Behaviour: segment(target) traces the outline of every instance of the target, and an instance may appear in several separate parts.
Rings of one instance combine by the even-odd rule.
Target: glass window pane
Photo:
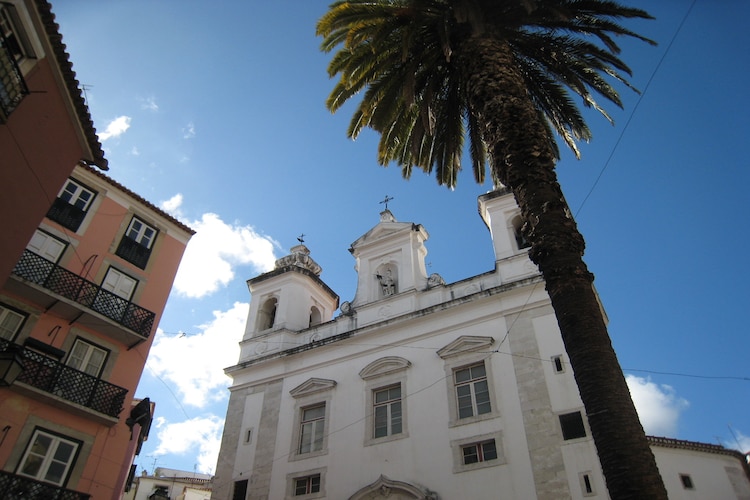
[[[63,481],[63,475],[66,469],[66,463],[57,462],[53,461],[49,466],[45,475],[44,480],[55,484],[60,485]]]
[[[477,463],[479,460],[476,445],[472,445],[463,448],[463,452],[464,464],[470,464]]]
[[[471,379],[470,369],[460,369],[462,370],[457,370],[455,373],[455,379],[456,383],[457,383],[465,382]]]
[[[494,440],[482,443],[483,456],[484,460],[490,460],[497,459],[497,452]]]
[[[486,372],[484,364],[483,363],[478,365],[477,365],[470,368],[471,372],[471,378],[474,379],[478,378],[482,378],[486,376]]]
[[[477,407],[477,413],[482,414],[490,412],[491,410],[489,393],[487,380],[474,383],[475,394]]]

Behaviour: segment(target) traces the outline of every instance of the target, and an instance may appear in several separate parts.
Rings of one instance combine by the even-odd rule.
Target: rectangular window
[[[152,246],[157,233],[157,230],[136,217],[133,217],[126,231],[121,240],[115,253],[119,256],[144,270],[150,256]]]
[[[302,418],[300,428],[300,440],[298,452],[300,454],[323,450],[323,443],[325,420],[325,404],[302,409]]]
[[[586,437],[586,432],[582,416],[580,411],[559,415],[559,418],[564,440],[569,440],[584,437]]]
[[[684,489],[690,489],[690,490],[694,489],[694,485],[691,476],[687,474],[680,474],[680,479]]]
[[[105,350],[81,339],[76,339],[67,361],[67,365],[75,369],[96,377],[99,377],[109,352]]]
[[[32,436],[30,443],[20,462],[20,466],[17,472],[20,475],[32,478],[59,486],[63,486],[67,479],[68,474],[75,460],[80,443],[60,436],[37,429]]]
[[[373,391],[373,401],[374,421],[373,437],[378,438],[401,433],[402,431],[402,415],[401,384]]]
[[[561,355],[556,355],[551,357],[551,359],[554,371],[557,373],[563,373],[564,371],[564,366],[563,362],[562,357]]]
[[[493,460],[498,458],[495,440],[490,440],[468,445],[462,446],[463,464],[466,465]]]
[[[72,179],[68,179],[47,214],[48,218],[73,231],[77,231],[81,224],[94,198],[96,193],[82,184]]]
[[[321,480],[321,475],[318,474],[294,479],[294,496],[300,496],[320,492]]]
[[[491,412],[490,398],[485,366],[483,362],[478,364],[458,369],[454,371],[454,381],[456,390],[458,409],[458,415],[459,419],[470,417]]]
[[[26,316],[1,304],[0,305],[0,339],[12,340],[20,330],[26,317]]]
[[[66,243],[50,234],[40,230],[36,230],[31,240],[27,246],[27,249],[52,262],[57,263],[66,246]]]

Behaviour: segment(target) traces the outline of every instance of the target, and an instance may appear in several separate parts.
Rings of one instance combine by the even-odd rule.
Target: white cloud
[[[140,154],[140,153],[137,147],[135,146],[134,145],[131,149],[131,155],[135,156],[139,156]]]
[[[188,244],[174,281],[175,290],[184,296],[198,298],[208,295],[231,282],[235,277],[234,268],[238,265],[251,265],[256,272],[264,272],[272,270],[276,259],[273,252],[274,242],[268,237],[260,235],[250,226],[231,225],[225,222],[216,214],[205,213],[199,221],[193,221],[188,223],[196,232]]]
[[[196,468],[199,473],[213,473],[217,462],[223,426],[223,420],[213,414],[203,417],[196,417],[182,422],[170,423],[162,419],[157,422],[157,437],[160,443],[153,454],[158,455],[174,454],[181,455],[194,454],[197,448],[197,459]]]
[[[682,412],[689,406],[689,402],[683,398],[677,396],[673,388],[668,385],[659,385],[651,382],[650,378],[639,377],[632,375],[626,375],[626,379],[633,401],[646,434],[658,436],[675,437],[677,433],[678,420]]]
[[[114,137],[118,137],[124,133],[128,130],[130,126],[131,118],[127,116],[120,116],[109,123],[106,128],[104,132],[98,134],[99,138],[102,142]]]
[[[182,130],[184,139],[189,139],[195,137],[196,133],[195,126],[193,122],[189,122],[186,127],[185,126]]]
[[[180,193],[178,193],[168,200],[162,201],[159,205],[161,209],[169,213],[177,218],[181,218],[181,212],[180,208],[182,204],[183,200],[183,195]]]
[[[226,388],[230,383],[229,378],[223,373],[223,369],[236,363],[239,356],[239,342],[243,335],[249,307],[248,303],[236,302],[231,309],[224,311],[213,311],[214,318],[210,323],[198,326],[198,333],[187,333],[167,334],[158,330],[147,361],[149,370],[159,377],[176,386],[185,404],[201,408],[213,402],[225,399],[228,395]]]
[[[210,294],[231,282],[235,277],[234,268],[239,265],[250,265],[253,272],[265,272],[273,269],[276,258],[273,251],[278,244],[270,237],[258,234],[252,226],[225,223],[217,214],[205,213],[200,220],[194,221],[186,220],[182,213],[181,207],[184,197],[178,193],[170,199],[159,203],[160,207],[195,230],[196,234],[191,239],[184,254],[174,281],[174,289],[181,295],[192,298],[200,298]]]
[[[143,109],[151,111],[158,111],[159,107],[154,97],[152,96],[142,100],[141,108]]]

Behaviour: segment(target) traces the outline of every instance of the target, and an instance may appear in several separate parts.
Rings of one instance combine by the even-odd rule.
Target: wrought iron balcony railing
[[[87,280],[48,260],[26,249],[13,270],[13,274],[35,284],[86,307],[129,329],[144,338],[148,338],[154,323],[155,317],[154,313],[102,288],[97,284]]]
[[[73,231],[77,231],[86,215],[86,211],[60,198],[56,198],[53,202],[46,216],[50,219],[55,221],[61,225]]]
[[[4,122],[25,96],[29,93],[28,89],[12,53],[8,50],[7,43],[0,31],[0,123]]]
[[[54,359],[27,348],[19,346],[8,341],[0,340],[0,351],[4,351],[13,346],[22,354],[24,369],[15,381],[23,383],[111,417],[118,417],[123,408],[127,390],[96,377],[70,367]]]
[[[63,488],[29,478],[4,471],[0,471],[0,498],[7,499],[42,500],[89,500],[91,495]]]
[[[142,269],[145,269],[147,263],[151,253],[151,249],[147,248],[128,236],[123,236],[115,253],[119,256]]]

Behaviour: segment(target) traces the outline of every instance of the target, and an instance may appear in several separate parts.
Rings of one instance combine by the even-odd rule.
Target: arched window
[[[320,324],[322,320],[321,312],[320,311],[316,306],[312,306],[310,312],[310,317],[309,326],[314,326]]]
[[[258,326],[258,331],[265,330],[271,328],[274,324],[277,307],[277,298],[269,298],[262,306],[259,311]]]
[[[526,239],[522,232],[523,221],[520,216],[516,216],[512,221],[513,230],[518,249],[521,250],[527,248],[531,246],[529,242]]]

